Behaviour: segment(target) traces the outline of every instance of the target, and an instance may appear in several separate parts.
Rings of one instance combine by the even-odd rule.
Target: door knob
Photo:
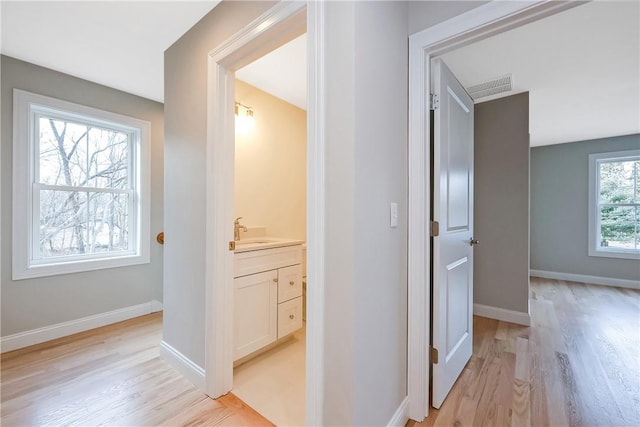
[[[471,246],[477,245],[479,244],[479,240],[477,239],[473,239],[473,238],[472,236],[469,240],[470,247]]]

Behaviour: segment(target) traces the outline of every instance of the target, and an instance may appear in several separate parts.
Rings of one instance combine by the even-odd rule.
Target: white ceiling
[[[306,34],[304,34],[235,72],[236,78],[301,108],[306,110],[307,100],[307,86],[306,82],[307,72],[307,61]]]
[[[443,55],[444,59],[466,87],[512,72],[514,80],[514,93],[528,90],[530,94],[530,129],[532,146],[559,143],[640,132],[640,3],[636,1],[594,1],[545,19]],[[217,4],[219,0],[179,1],[41,1],[0,1],[1,53],[159,101],[163,101],[163,51]],[[237,72],[236,77],[306,110],[306,39],[302,36]]]
[[[0,5],[0,42],[0,50],[3,54],[154,100],[163,102],[163,65],[164,51],[216,5],[221,0],[173,1],[13,1],[1,0]]]
[[[443,55],[444,60],[465,87],[509,73],[513,74],[514,92],[530,91],[530,130],[532,146],[545,145],[636,133],[640,133],[640,1],[615,2],[595,1],[573,8],[564,12]]]
[[[640,6],[638,1],[613,2],[598,1],[579,6],[548,18],[445,54],[443,58],[466,88],[506,74],[513,74],[514,90],[508,93],[479,100],[484,101],[525,91],[530,91],[530,129],[532,146],[571,142],[640,132],[640,36],[639,32]],[[304,45],[300,38],[238,71],[236,77],[304,109],[306,103],[299,103],[306,95],[306,60]]]

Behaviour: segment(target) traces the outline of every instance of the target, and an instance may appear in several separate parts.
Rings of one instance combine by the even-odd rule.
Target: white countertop
[[[266,237],[258,237],[254,238],[242,239],[236,242],[236,248],[234,252],[237,253],[266,249],[289,246],[304,244],[306,241],[286,238]]]

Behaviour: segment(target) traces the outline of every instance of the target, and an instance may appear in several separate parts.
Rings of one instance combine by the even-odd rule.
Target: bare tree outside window
[[[132,195],[130,188],[130,157],[131,135],[122,131],[78,123],[53,117],[39,116],[37,120],[39,148],[39,174],[36,178],[40,210],[39,249],[42,258],[125,251],[129,249],[129,211]]]

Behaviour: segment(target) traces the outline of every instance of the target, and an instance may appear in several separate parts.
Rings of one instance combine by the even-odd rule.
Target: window
[[[636,259],[640,259],[640,149],[620,152],[593,154],[589,156],[589,198],[590,202],[589,211],[589,256],[597,256]]]
[[[13,222],[13,280],[124,266],[149,262],[149,142],[150,126],[148,122],[15,89],[14,94]]]

